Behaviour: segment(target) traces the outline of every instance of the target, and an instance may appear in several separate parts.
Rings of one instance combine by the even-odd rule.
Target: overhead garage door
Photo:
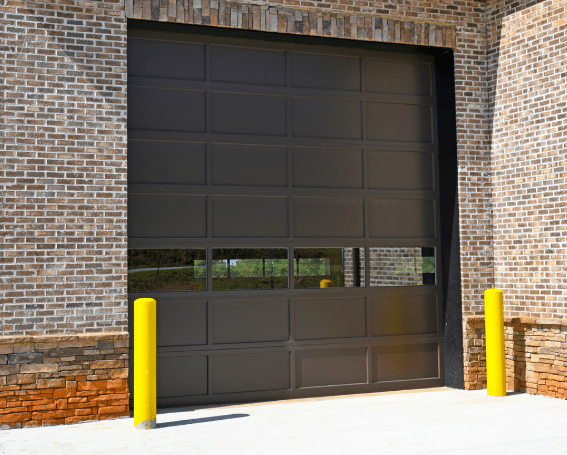
[[[428,55],[347,49],[334,46],[307,45],[130,29],[128,45],[128,168],[129,300],[151,296],[158,301],[158,406],[313,396],[438,386],[443,384],[441,290],[438,283],[439,253],[436,112],[433,60]]]

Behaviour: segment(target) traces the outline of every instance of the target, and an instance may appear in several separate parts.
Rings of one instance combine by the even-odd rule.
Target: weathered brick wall
[[[0,140],[2,144],[0,175],[2,195],[0,266],[0,335],[9,335],[127,331],[126,262],[127,233],[126,226],[126,26],[123,0],[89,1],[6,1],[0,2],[0,31],[1,41],[0,70],[3,92],[0,115],[2,125]]]
[[[506,317],[505,324],[506,382],[508,391],[521,391],[535,394],[567,399],[567,323],[557,321],[553,319],[513,318]],[[486,358],[484,317],[476,316],[466,319],[465,330],[467,335],[466,340],[465,352],[470,360],[465,365],[465,384],[467,389],[481,389],[486,388]]]
[[[370,262],[370,286],[410,286],[423,284],[422,271],[422,252],[421,248],[369,248]]]
[[[86,420],[98,420],[129,415],[128,368],[128,335],[107,333],[102,335],[78,335],[11,337],[0,337],[0,426],[15,427],[78,422]]]
[[[567,135],[564,130],[567,118],[567,0],[549,0],[545,1],[516,2],[511,5],[503,1],[489,2],[489,65],[492,132],[491,148],[493,173],[495,272],[495,285],[504,291],[506,316],[514,317],[549,318],[567,318],[567,296],[565,292],[567,277],[567,233],[565,200],[567,185]]]

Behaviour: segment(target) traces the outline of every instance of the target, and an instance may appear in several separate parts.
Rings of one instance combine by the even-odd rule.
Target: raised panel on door
[[[259,299],[257,300],[241,300],[217,301],[213,302],[213,329],[212,340],[214,344],[242,343],[288,341],[290,336],[289,325],[289,300],[283,300]]]
[[[169,256],[191,250],[190,256],[168,262],[167,285],[148,278],[153,267],[131,260],[129,300],[155,296],[158,300],[158,367],[162,371],[157,389],[164,405],[196,404],[368,392],[400,388],[442,385],[442,298],[439,241],[435,77],[433,57],[414,53],[380,52],[378,42],[367,48],[325,46],[318,43],[258,40],[202,35],[192,33],[144,31],[133,37],[129,56],[128,233],[132,251],[170,249]]]
[[[278,390],[289,389],[291,385],[290,370],[290,353],[285,351],[280,352],[220,354],[213,357],[213,387],[214,393],[225,393]]]
[[[295,299],[294,308],[295,340],[311,340],[322,339],[362,337],[366,336],[366,307],[364,297],[336,298],[328,298],[321,297],[308,299]]]
[[[296,380],[298,388],[315,387],[364,383],[367,379],[367,358],[366,348],[338,348],[336,349],[325,349],[301,350],[296,353]]]

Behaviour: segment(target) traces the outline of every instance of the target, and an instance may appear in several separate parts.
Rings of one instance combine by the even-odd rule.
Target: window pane
[[[213,249],[213,255],[212,274],[214,290],[244,289],[288,289],[288,256],[287,249]]]
[[[186,290],[206,290],[206,249],[129,249],[128,254],[128,292]]]
[[[401,286],[424,285],[433,285],[437,282],[435,277],[436,269],[434,248],[408,247],[400,247],[396,248],[369,248],[370,262],[370,286]]]
[[[303,248],[294,250],[294,285],[296,289],[340,287],[354,287],[365,286],[364,279],[364,248]]]

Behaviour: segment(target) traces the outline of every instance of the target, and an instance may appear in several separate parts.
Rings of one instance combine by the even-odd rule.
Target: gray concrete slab
[[[424,391],[373,394],[224,406],[160,409],[157,416],[158,426],[155,430],[136,430],[131,418],[48,427],[15,429],[0,432],[0,455],[45,455],[66,454],[97,455],[126,454],[146,455],[212,454],[216,455],[261,454],[358,454],[367,453],[385,455],[449,454],[453,455],[514,454],[546,455],[567,454],[567,400],[517,393],[502,397],[488,397],[486,391],[464,391],[441,388]]]

